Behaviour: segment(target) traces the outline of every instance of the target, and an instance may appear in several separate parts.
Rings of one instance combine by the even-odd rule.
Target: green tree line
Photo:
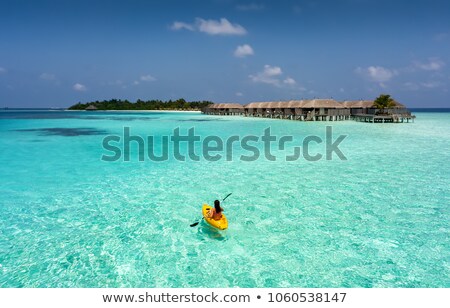
[[[85,110],[89,106],[95,106],[99,110],[199,110],[207,106],[213,102],[207,101],[196,101],[188,102],[181,98],[181,99],[165,101],[159,100],[148,100],[146,101],[138,99],[136,102],[131,102],[127,100],[115,99],[106,100],[83,103],[80,102],[76,104],[69,107],[68,110]]]

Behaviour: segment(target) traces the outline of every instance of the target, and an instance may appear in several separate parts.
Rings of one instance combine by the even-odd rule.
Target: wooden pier
[[[405,123],[403,122],[409,123],[409,121],[414,122],[415,117],[414,115],[402,114],[383,115],[365,114],[359,114],[353,116],[354,120],[358,121],[359,122],[380,123]]]

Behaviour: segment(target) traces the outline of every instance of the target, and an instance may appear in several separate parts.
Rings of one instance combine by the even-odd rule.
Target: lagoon
[[[172,136],[176,128],[185,133],[192,127],[202,139],[214,135],[226,141],[231,136],[261,136],[268,127],[276,137],[291,136],[298,142],[311,135],[325,139],[327,122],[303,122],[170,112],[124,112],[28,111],[0,110],[0,218],[0,287],[416,287],[450,287],[450,112],[415,112],[415,123],[361,123],[349,121],[331,123],[334,136],[346,135],[339,147],[347,159],[343,160],[335,155],[330,159],[285,161],[286,153],[293,153],[295,142],[287,144],[283,150],[273,145],[272,153],[277,158],[272,162],[263,155],[252,161],[238,159],[249,152],[233,143],[232,159],[180,161],[171,156],[166,161],[140,160],[137,143],[130,146],[130,161],[102,161],[101,156],[109,153],[102,145],[105,137],[122,134],[126,126],[134,134],[145,138],[150,135],[161,141],[161,136]],[[201,218],[201,205],[224,197],[229,193],[233,193],[223,204],[230,228],[222,233],[202,223],[192,229],[189,225]],[[314,143],[310,149],[311,153],[322,153],[326,144]],[[202,142],[194,145],[194,151],[202,153]],[[210,269],[218,264],[222,269],[220,275]],[[263,143],[253,143],[258,148],[263,154]],[[161,145],[156,142],[153,150],[159,151]],[[180,145],[181,152],[188,150],[186,145]]]

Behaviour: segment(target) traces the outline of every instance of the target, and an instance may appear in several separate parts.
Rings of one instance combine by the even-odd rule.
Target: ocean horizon
[[[16,107],[18,108],[12,107],[3,107],[3,111],[7,111],[22,110],[26,111],[27,110],[33,110],[40,111],[38,110],[47,111],[54,111],[52,110],[59,111],[68,111],[68,107],[46,107],[38,108]],[[450,108],[434,107],[435,108],[423,107],[419,107],[417,108],[408,108],[410,111],[415,112],[450,112]],[[100,111],[134,111],[139,112],[139,111],[143,112],[147,110],[102,110]],[[163,112],[168,110],[148,110],[149,111],[159,111]],[[177,110],[175,111],[183,112],[183,110]]]

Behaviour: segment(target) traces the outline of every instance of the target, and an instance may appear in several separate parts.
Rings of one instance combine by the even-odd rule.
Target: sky
[[[207,100],[220,103],[227,102],[246,103],[258,101],[278,101],[299,99],[330,98],[338,100],[372,100],[382,93],[390,94],[393,98],[409,107],[450,107],[450,0],[328,0],[297,0],[261,1],[257,0],[147,1],[130,0],[118,1],[110,0],[46,1],[0,0],[0,107],[67,107],[76,103],[115,98],[131,100],[168,99]]]

